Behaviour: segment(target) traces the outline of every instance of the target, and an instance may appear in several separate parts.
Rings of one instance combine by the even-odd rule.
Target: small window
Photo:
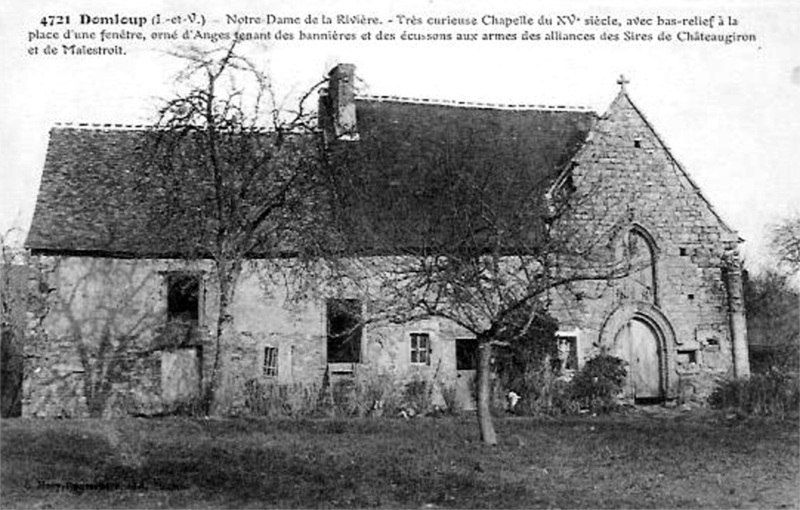
[[[474,338],[456,339],[456,366],[457,370],[477,370],[477,361],[478,341]]]
[[[678,350],[677,355],[677,364],[681,367],[685,368],[689,368],[693,365],[697,364],[697,350]]]
[[[562,370],[578,370],[577,345],[577,336],[573,335],[557,335],[558,349],[558,355],[561,365]]]
[[[278,349],[274,347],[265,347],[264,350],[263,375],[271,377],[276,377],[278,374]]]
[[[197,323],[199,318],[200,275],[196,274],[180,273],[167,274],[167,284],[168,288],[167,297],[167,305],[168,319],[170,322]]]
[[[330,299],[327,303],[327,333],[328,363],[360,363],[362,333],[361,302],[356,299]]]
[[[411,364],[421,364],[430,365],[430,336],[426,333],[411,333]]]

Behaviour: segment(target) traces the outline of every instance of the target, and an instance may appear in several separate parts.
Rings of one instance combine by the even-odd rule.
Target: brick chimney
[[[334,140],[344,140],[349,141],[358,140],[356,118],[355,91],[354,85],[355,81],[355,65],[343,63],[336,66],[329,72],[328,81],[328,87],[320,92],[319,105],[319,122],[327,141]]]

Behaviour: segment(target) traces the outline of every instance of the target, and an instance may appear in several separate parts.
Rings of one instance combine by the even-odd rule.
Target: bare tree
[[[614,247],[609,242],[631,224],[628,218],[591,217],[581,213],[581,206],[603,192],[599,183],[578,196],[567,177],[552,186],[552,179],[532,177],[527,167],[511,172],[489,154],[480,153],[474,138],[480,134],[467,132],[448,135],[448,143],[436,147],[437,155],[426,190],[397,189],[394,193],[377,193],[364,178],[346,146],[338,156],[333,182],[339,201],[339,222],[345,245],[358,252],[379,256],[350,258],[343,276],[357,283],[369,297],[372,312],[368,320],[401,323],[429,317],[446,318],[473,333],[478,340],[477,387],[477,413],[482,441],[493,445],[498,441],[490,413],[490,379],[493,348],[506,346],[527,335],[538,319],[546,317],[551,291],[558,289],[568,292],[582,282],[591,282],[599,293],[614,280],[639,275],[631,280],[643,287],[629,292],[646,292],[649,257],[641,257],[644,247],[629,243]]]
[[[778,258],[779,262],[790,270],[796,272],[800,271],[800,216],[795,216],[786,219],[772,228],[771,244]]]
[[[238,51],[235,43],[224,49],[204,50],[191,47],[175,54],[188,63],[178,79],[185,89],[160,107],[157,128],[153,133],[147,194],[158,195],[149,201],[156,204],[154,232],[159,236],[158,242],[180,257],[211,260],[219,290],[216,325],[213,332],[215,349],[212,373],[206,388],[207,412],[217,397],[226,345],[230,345],[234,319],[230,312],[239,278],[246,260],[254,258],[268,259],[286,253],[302,254],[307,232],[315,228],[314,207],[317,185],[314,169],[318,158],[316,138],[308,135],[315,126],[315,112],[306,108],[307,101],[316,87],[311,87],[297,102],[295,108],[282,108],[269,77]]]

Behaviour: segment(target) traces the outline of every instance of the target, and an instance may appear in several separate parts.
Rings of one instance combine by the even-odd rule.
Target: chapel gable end
[[[725,223],[640,109],[634,104],[625,86],[628,81],[621,78],[619,92],[606,112],[593,127],[583,148],[573,160],[571,182],[577,191],[573,200],[586,217],[602,216],[609,227],[623,223],[647,225],[652,234],[686,250],[719,245],[718,251],[735,248],[739,240],[735,232]]]

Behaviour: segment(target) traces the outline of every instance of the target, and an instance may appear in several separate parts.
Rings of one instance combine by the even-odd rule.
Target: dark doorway
[[[456,339],[456,360],[457,370],[475,370],[477,367],[477,358],[478,340],[475,338],[466,338],[464,339]]]
[[[455,340],[456,362],[456,371],[457,375],[456,386],[456,398],[459,406],[464,410],[473,410],[475,407],[475,389],[474,385],[475,381],[477,364],[478,342],[477,338],[459,338]]]

